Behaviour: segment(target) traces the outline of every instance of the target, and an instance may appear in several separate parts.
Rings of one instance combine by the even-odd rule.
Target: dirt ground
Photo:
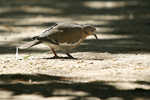
[[[75,0],[11,0],[0,0],[0,73],[0,100],[150,100],[150,28],[150,0]],[[19,46],[30,41],[32,37],[40,34],[56,22],[64,22],[66,21],[74,21],[82,25],[87,24],[93,24],[97,29],[97,35],[100,40],[96,40],[93,36],[88,37],[81,45],[71,51],[71,55],[78,59],[67,59],[63,51],[57,51],[58,55],[63,58],[55,59],[50,59],[53,55],[49,48],[42,44],[23,50],[19,50],[18,61],[16,58],[16,46]]]

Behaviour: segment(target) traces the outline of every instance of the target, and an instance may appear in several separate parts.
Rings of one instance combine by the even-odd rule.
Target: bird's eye
[[[91,31],[94,32],[93,28]]]

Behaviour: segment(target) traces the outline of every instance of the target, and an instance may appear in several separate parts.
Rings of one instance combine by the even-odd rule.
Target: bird
[[[72,49],[76,47],[86,39],[86,37],[91,35],[95,36],[96,39],[98,39],[96,33],[96,28],[92,25],[80,25],[75,22],[60,22],[62,23],[57,23],[52,26],[38,36],[34,36],[32,39],[32,41],[18,47],[20,49],[24,49],[29,48],[38,44],[40,44],[42,43],[50,47],[52,52],[53,52],[54,56],[51,58],[57,58],[59,57],[55,51],[58,50],[60,50],[65,51],[65,52],[68,57],[73,59],[74,57],[69,53]]]

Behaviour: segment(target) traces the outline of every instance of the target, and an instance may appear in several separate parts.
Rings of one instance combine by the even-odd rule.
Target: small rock
[[[93,64],[93,62],[88,62],[89,64]]]
[[[33,82],[31,81],[33,80],[29,79],[29,83]]]

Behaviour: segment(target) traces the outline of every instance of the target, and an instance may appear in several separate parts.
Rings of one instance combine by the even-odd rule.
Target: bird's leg
[[[51,48],[52,53],[53,51],[54,57],[51,58],[58,58],[58,57],[55,51],[54,52],[54,48]]]
[[[69,58],[74,59],[76,59],[68,53],[66,53]]]

